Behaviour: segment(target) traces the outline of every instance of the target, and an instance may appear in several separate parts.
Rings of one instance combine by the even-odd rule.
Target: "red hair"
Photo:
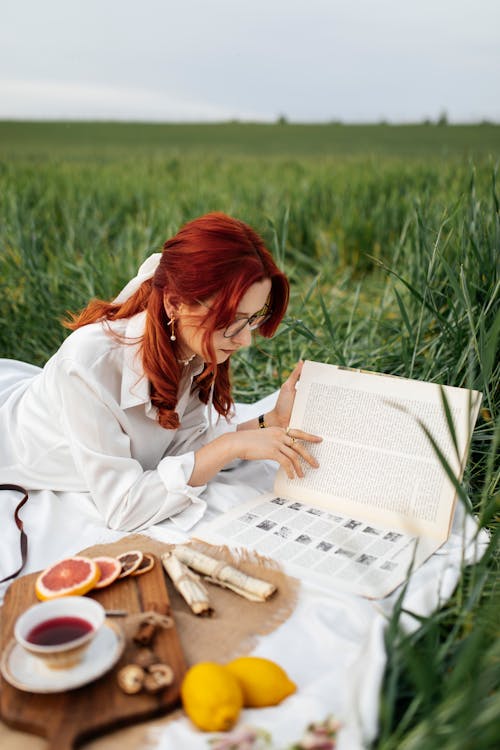
[[[214,407],[221,416],[228,417],[232,404],[229,370],[229,359],[218,365],[211,341],[213,332],[226,326],[234,319],[241,299],[252,285],[266,279],[272,280],[269,304],[272,311],[270,318],[258,329],[261,336],[272,337],[284,315],[288,304],[289,286],[287,278],[278,268],[260,236],[245,223],[218,212],[202,216],[184,225],[176,235],[165,243],[159,265],[152,279],[144,282],[130,298],[121,304],[93,299],[84,310],[63,324],[73,330],[87,324],[130,317],[142,311],[147,310],[145,331],[141,345],[143,369],[151,385],[151,401],[158,410],[158,422],[167,429],[179,428],[179,418],[176,410],[178,387],[182,370],[176,356],[176,343],[171,341],[167,315],[164,304],[165,294],[181,303],[191,305],[210,299],[210,306],[205,317],[203,343],[206,353],[206,366],[197,380],[200,401],[208,403],[212,384]]]

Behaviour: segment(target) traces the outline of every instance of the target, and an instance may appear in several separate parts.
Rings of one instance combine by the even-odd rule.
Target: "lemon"
[[[244,706],[249,707],[260,707],[276,705],[296,691],[296,685],[289,678],[285,671],[277,663],[265,658],[248,656],[238,658],[226,664],[225,668],[236,677],[243,692]]]
[[[225,731],[231,728],[237,720],[243,705],[243,699],[242,690],[236,678],[222,665],[211,662],[201,662],[188,669],[181,686],[181,696],[184,709],[189,717],[197,727],[205,731]]]

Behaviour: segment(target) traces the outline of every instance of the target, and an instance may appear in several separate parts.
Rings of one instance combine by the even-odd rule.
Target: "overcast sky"
[[[235,118],[270,121],[283,114],[293,121],[411,121],[436,118],[445,110],[451,121],[500,120],[500,0],[0,0],[0,118],[80,118],[159,121],[199,121]]]

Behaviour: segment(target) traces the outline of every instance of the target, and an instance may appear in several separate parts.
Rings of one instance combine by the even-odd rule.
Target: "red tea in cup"
[[[70,669],[84,657],[85,651],[105,622],[105,610],[96,600],[83,596],[67,596],[35,604],[20,615],[15,622],[14,635],[17,642],[25,651],[41,660],[50,669]]]
[[[52,646],[65,644],[78,639],[94,630],[92,624],[83,618],[72,616],[59,616],[44,621],[38,624],[27,633],[26,640],[30,643],[40,646]]]

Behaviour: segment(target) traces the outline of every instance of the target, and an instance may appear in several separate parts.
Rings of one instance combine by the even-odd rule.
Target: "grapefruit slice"
[[[130,574],[133,576],[138,576],[150,571],[154,567],[155,559],[153,555],[148,553],[143,553],[143,559],[139,565],[137,569],[136,569]]]
[[[118,577],[121,579],[133,573],[140,565],[143,559],[143,553],[138,550],[132,550],[123,553],[117,556],[117,559],[121,565],[121,572]]]
[[[65,596],[76,596],[85,594],[94,587],[100,576],[100,571],[98,566],[92,559],[81,556],[72,556],[64,559],[46,568],[38,577],[35,582],[35,590],[37,598],[43,601]]]
[[[103,588],[107,586],[117,579],[121,572],[122,568],[121,563],[115,558],[108,556],[101,556],[92,558],[98,566],[100,570],[100,577],[94,587],[94,588],[99,589]]]

